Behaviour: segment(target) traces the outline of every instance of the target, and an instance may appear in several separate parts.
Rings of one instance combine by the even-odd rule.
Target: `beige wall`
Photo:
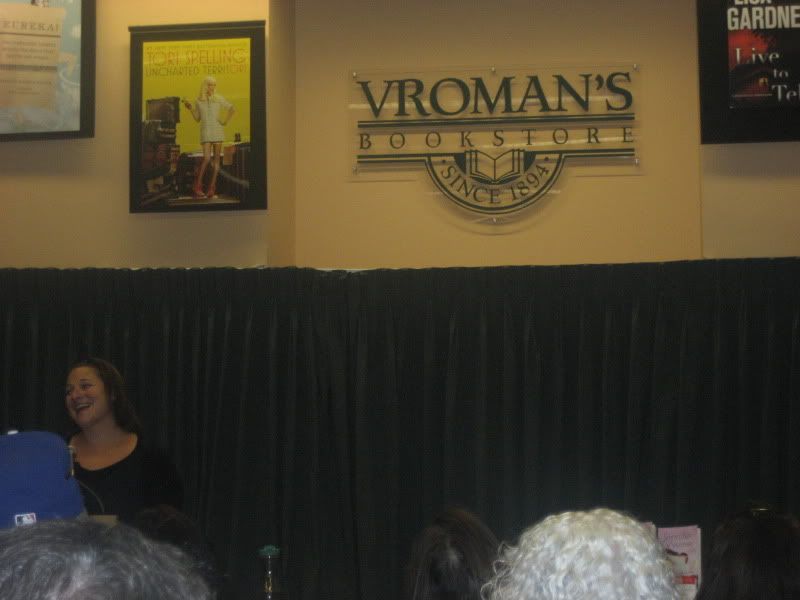
[[[297,3],[297,111],[298,115],[297,156],[297,259],[301,265],[346,267],[521,264],[644,261],[701,257],[701,227],[696,32],[693,0],[645,0],[541,2],[526,0],[447,2],[375,0],[367,11],[359,0],[341,0],[336,11],[322,9],[321,0]],[[642,177],[568,177],[561,185],[561,195],[533,208],[520,229],[503,235],[478,234],[437,209],[427,177],[408,183],[349,183],[344,176],[348,163],[343,101],[349,71],[383,68],[418,69],[453,66],[604,64],[622,61],[642,64]]]
[[[350,268],[377,267],[624,262],[735,256],[799,255],[797,200],[800,182],[796,170],[797,143],[700,147],[699,138],[695,4],[694,0],[571,0],[567,2],[516,0],[489,3],[459,0],[361,0],[272,0],[268,15],[267,0],[233,0],[220,12],[219,5],[175,0],[171,2],[99,0],[97,135],[89,140],[0,144],[0,266],[248,266],[260,264]],[[642,174],[638,176],[574,177],[566,170],[559,183],[560,193],[532,208],[514,228],[476,228],[434,198],[434,188],[424,175],[404,182],[352,182],[346,175],[351,162],[346,114],[348,73],[355,69],[420,70],[454,66],[602,64],[633,61],[643,68],[640,101]],[[128,215],[128,26],[161,23],[264,19],[269,16],[268,157],[269,212]]]
[[[268,203],[267,240],[270,266],[292,266],[296,264],[295,175],[296,138],[295,133],[295,17],[294,0],[270,0],[270,11],[268,41],[268,157]],[[234,262],[233,265],[240,266],[242,262]]]
[[[800,142],[704,146],[702,150],[702,188],[704,236],[704,255],[708,258],[800,256]]]

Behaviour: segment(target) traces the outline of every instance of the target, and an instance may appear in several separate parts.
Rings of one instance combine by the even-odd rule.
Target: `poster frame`
[[[794,141],[800,140],[800,104],[768,107],[752,107],[730,108],[730,100],[726,14],[727,0],[697,0],[700,109],[701,131],[701,144],[719,144]]]
[[[266,64],[265,21],[240,21],[232,22],[177,24],[129,27],[131,37],[130,48],[130,196],[129,209],[132,213],[250,210],[262,210],[267,208],[266,166]],[[143,49],[146,42],[193,41],[215,40],[248,38],[250,42],[249,102],[250,106],[249,117],[248,156],[245,160],[247,187],[242,193],[238,203],[205,203],[201,202],[172,205],[165,202],[147,202],[142,199],[145,189],[145,175],[142,163],[144,106],[142,89],[144,68]],[[234,141],[226,139],[226,144]]]
[[[80,60],[79,123],[77,128],[71,129],[44,129],[36,131],[14,132],[0,132],[0,142],[11,141],[55,140],[62,139],[91,138],[95,136],[95,95],[96,43],[96,0],[80,0],[80,31],[81,43]],[[5,65],[5,68],[16,69],[17,65]],[[0,5],[17,3],[0,1]],[[70,10],[69,4],[65,9]]]

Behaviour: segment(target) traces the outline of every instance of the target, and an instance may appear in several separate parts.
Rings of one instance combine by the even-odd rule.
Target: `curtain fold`
[[[66,429],[63,389],[68,364],[86,353],[107,357],[123,372],[149,438],[169,450],[184,477],[188,511],[207,534],[231,582],[231,598],[256,598],[263,572],[256,551],[268,542],[281,546],[293,599],[401,599],[404,565],[414,536],[446,505],[457,504],[477,512],[501,538],[512,541],[522,529],[550,512],[606,505],[664,525],[698,523],[709,533],[721,516],[752,498],[797,512],[800,508],[800,283],[799,259],[774,259],[607,265],[322,272],[306,269],[105,270],[0,269],[0,427]]]

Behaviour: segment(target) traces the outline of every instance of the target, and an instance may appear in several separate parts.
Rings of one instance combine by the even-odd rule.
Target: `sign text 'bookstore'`
[[[632,65],[611,67],[530,68],[399,74],[353,72],[349,113],[353,124],[356,164],[355,173],[414,164],[424,166],[436,186],[446,197],[465,209],[487,215],[509,214],[532,205],[552,188],[567,162],[588,161],[598,164],[597,159],[635,161],[636,101],[638,69]]]

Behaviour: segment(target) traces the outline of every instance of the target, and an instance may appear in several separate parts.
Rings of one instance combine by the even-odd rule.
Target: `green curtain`
[[[603,505],[626,510],[660,525],[700,523],[707,537],[722,515],[755,498],[795,512],[800,508],[800,259],[775,259],[612,265],[321,272],[307,269],[0,270],[0,427],[62,429],[66,426],[62,394],[67,365],[83,354],[106,356],[123,371],[148,435],[170,452],[184,477],[188,511],[208,535],[231,581],[232,598],[257,598],[262,571],[256,550],[268,542],[281,546],[292,599],[400,599],[404,564],[414,535],[448,504],[475,510],[501,538],[512,541],[522,529],[550,512]]]

